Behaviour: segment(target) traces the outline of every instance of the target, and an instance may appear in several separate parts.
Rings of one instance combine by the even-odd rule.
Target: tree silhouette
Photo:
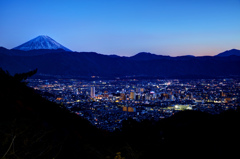
[[[25,80],[29,77],[34,76],[32,75],[36,74],[38,69],[37,69],[30,71],[26,73],[17,73],[13,76],[14,78],[15,79],[19,81]]]

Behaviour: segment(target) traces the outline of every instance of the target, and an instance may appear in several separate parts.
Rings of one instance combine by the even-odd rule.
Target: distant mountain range
[[[217,55],[215,55],[221,57],[232,56],[240,56],[240,50],[234,49],[230,50],[228,50],[224,52],[220,53]]]
[[[233,49],[219,54],[215,56],[211,56],[195,57],[190,55],[174,57],[168,56],[158,55],[150,53],[142,52],[130,57],[123,57],[115,55],[105,55],[93,52],[73,52],[60,44],[48,37],[40,36],[24,44],[9,50],[0,46],[0,67],[8,71],[12,74],[22,72],[26,72],[38,68],[38,74],[34,77],[57,78],[82,78],[86,79],[92,76],[96,76],[104,78],[113,78],[117,77],[122,78],[210,78],[233,77],[240,77],[240,50]]]

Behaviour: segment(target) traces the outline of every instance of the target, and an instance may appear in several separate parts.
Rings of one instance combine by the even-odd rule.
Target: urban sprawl
[[[225,110],[232,109],[236,110],[240,104],[240,80],[236,79],[212,79],[190,80],[180,80],[176,79],[172,80],[138,80],[134,79],[122,80],[98,80],[96,77],[96,80],[88,81],[84,80],[72,79],[45,80],[41,79],[28,79],[28,85],[38,91],[45,98],[49,100],[60,104],[68,109],[72,112],[89,120],[93,124],[102,129],[113,131],[117,129],[121,129],[121,122],[130,118],[140,121],[147,119],[150,120],[160,120],[171,116],[180,111],[189,110],[197,110],[214,114],[218,114]]]

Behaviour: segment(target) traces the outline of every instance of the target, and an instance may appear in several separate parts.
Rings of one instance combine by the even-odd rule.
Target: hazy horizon
[[[133,0],[129,1],[121,0],[110,1],[106,0],[96,1],[98,0],[89,1],[85,0],[77,1],[73,0],[33,1],[28,0],[24,1],[10,0],[0,2],[0,18],[1,22],[0,29],[0,46],[10,49],[28,41],[40,35],[47,35],[66,47],[74,51],[81,52],[95,52],[108,55],[113,54],[121,56],[132,56],[140,52],[149,52],[160,55],[179,56],[187,55],[202,56],[212,56],[230,49],[240,49],[240,20],[240,0],[205,0],[199,1],[185,0],[181,1],[173,0],[147,0]]]
[[[215,54],[211,55],[203,55],[205,54],[201,55],[186,54],[180,55],[176,55],[174,56],[166,54],[159,54],[151,52],[146,51],[142,51],[131,55],[125,55],[111,54],[112,53],[108,54],[105,54],[100,52],[92,51],[79,51],[71,50],[74,52],[94,52],[99,54],[108,55],[116,55],[122,57],[129,57],[134,56],[140,53],[149,53],[157,55],[169,56],[173,57],[184,56],[188,56],[188,55],[197,57],[204,56],[214,56],[220,53],[234,49],[236,48],[232,48],[232,49],[221,51],[223,52],[219,52]],[[19,46],[32,40],[36,38],[36,37],[34,38],[29,40],[19,45],[17,46]],[[41,36],[49,36],[47,35],[38,35]],[[15,49],[13,48],[7,48],[7,49],[11,50],[9,49]],[[1,46],[0,47],[2,47],[6,48],[7,47]]]

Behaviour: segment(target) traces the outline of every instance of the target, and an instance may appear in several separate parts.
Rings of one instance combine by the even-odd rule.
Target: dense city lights
[[[218,114],[225,110],[232,109],[236,110],[239,105],[240,85],[240,80],[230,79],[182,80],[175,79],[171,80],[138,80],[134,79],[128,80],[105,80],[87,81],[75,79],[44,80],[36,79],[28,79],[29,86],[37,90],[46,98],[50,100],[63,105],[72,112],[89,120],[93,124],[100,128],[112,131],[117,129],[121,129],[121,122],[129,118],[129,117],[139,121],[146,119],[153,120],[158,120],[172,116],[178,111],[191,110],[198,110],[214,114]]]

